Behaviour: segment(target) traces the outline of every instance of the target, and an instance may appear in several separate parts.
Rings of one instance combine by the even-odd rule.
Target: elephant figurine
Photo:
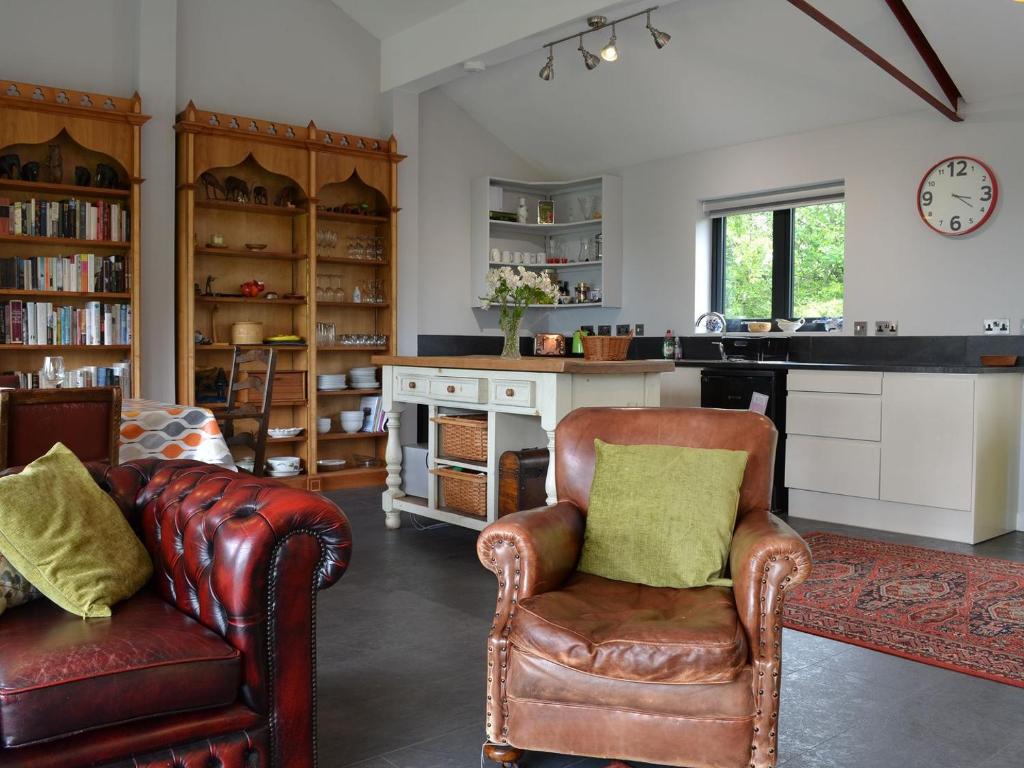
[[[253,193],[253,203],[261,205],[268,205],[268,192],[266,186],[255,186],[252,191]]]
[[[248,185],[245,181],[237,177],[229,176],[225,179],[226,199],[238,203],[250,203],[250,193]]]
[[[78,186],[87,187],[91,185],[92,175],[89,169],[83,166],[76,166],[74,170],[74,183]]]
[[[282,207],[294,207],[295,203],[297,200],[299,191],[298,188],[293,185],[288,185],[281,190],[275,199],[275,206]]]
[[[21,164],[19,155],[11,153],[0,156],[0,178],[7,178],[13,180],[17,180],[21,178]]]
[[[116,170],[111,165],[104,163],[97,163],[94,179],[94,186],[98,188],[106,188],[111,189],[116,188],[118,177]]]
[[[199,176],[200,181],[204,186],[206,196],[208,200],[227,200],[227,193],[224,184],[213,174],[209,172],[204,172]]]
[[[48,147],[48,165],[50,177],[50,182],[58,184],[63,183],[63,163],[61,150],[59,144],[50,144]]]
[[[24,164],[21,169],[21,179],[34,182],[39,180],[40,167],[40,163],[36,161],[29,161]]]

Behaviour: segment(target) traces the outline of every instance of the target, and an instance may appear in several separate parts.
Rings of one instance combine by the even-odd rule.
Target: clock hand
[[[969,207],[975,207],[970,203],[966,201],[970,199],[970,196],[966,196],[955,194],[957,193],[952,193],[953,197],[959,200]]]

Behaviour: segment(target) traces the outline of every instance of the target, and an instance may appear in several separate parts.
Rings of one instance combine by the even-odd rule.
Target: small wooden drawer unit
[[[307,400],[306,379],[306,371],[276,371],[274,375],[271,394],[271,402],[275,405],[301,404]],[[249,389],[237,392],[237,403],[252,403],[257,396],[254,391]]]
[[[505,405],[527,407],[534,407],[534,382],[519,380],[495,380],[491,382],[492,386],[491,401]]]
[[[429,394],[433,399],[469,403],[484,403],[487,399],[486,380],[473,377],[431,377],[429,381]]]

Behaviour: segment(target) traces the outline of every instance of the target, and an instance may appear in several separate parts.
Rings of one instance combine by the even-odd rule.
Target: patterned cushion
[[[42,596],[13,566],[4,556],[0,554],[0,614],[6,609],[18,606]]]

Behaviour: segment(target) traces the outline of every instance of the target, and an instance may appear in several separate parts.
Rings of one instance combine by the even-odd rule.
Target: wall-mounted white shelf
[[[479,297],[486,293],[486,273],[491,268],[521,265],[496,262],[491,259],[491,249],[513,252],[553,254],[562,246],[564,255],[579,253],[581,242],[600,236],[602,260],[582,262],[522,264],[530,270],[554,269],[563,281],[573,282],[565,273],[584,274],[586,282],[601,290],[601,302],[580,304],[532,305],[535,309],[575,309],[599,307],[620,307],[622,294],[622,206],[621,179],[613,176],[599,176],[577,180],[537,182],[486,177],[473,180],[471,194],[471,306],[479,307]],[[500,200],[500,211],[517,211],[519,197],[524,198],[532,220],[525,223],[491,220],[490,212]],[[538,202],[548,200],[554,203],[554,224],[536,223]],[[599,217],[584,218],[579,204],[580,198],[590,199]]]

